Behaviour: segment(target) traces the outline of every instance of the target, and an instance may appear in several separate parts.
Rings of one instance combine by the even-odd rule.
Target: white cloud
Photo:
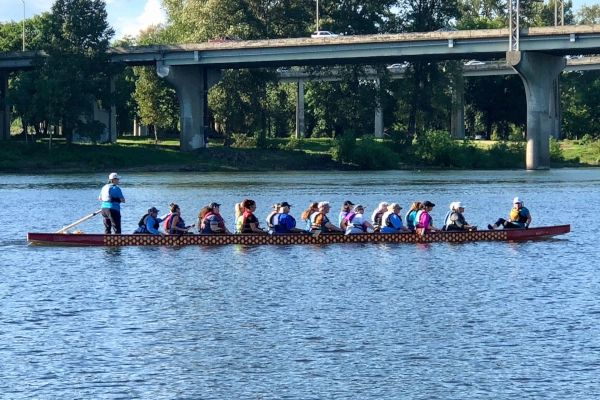
[[[149,26],[166,22],[166,16],[164,10],[161,9],[160,0],[148,0],[144,7],[142,14],[136,17],[119,17],[112,25],[116,32],[116,38],[120,38],[126,35],[135,36],[142,30]]]

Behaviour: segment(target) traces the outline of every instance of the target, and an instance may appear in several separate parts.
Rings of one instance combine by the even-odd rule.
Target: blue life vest
[[[416,227],[416,220],[417,212],[418,211],[414,210],[408,212],[405,217],[406,219],[406,225],[409,230],[414,231]]]

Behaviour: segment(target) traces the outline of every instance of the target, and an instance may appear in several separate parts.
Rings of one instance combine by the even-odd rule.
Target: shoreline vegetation
[[[525,169],[525,142],[464,141],[451,139],[446,133],[430,132],[409,144],[389,140],[378,140],[368,136],[358,140],[350,135],[335,139],[266,139],[258,148],[256,141],[234,141],[232,147],[223,147],[220,140],[209,140],[209,149],[200,149],[191,153],[179,152],[179,139],[164,139],[155,143],[152,139],[128,136],[121,137],[115,144],[72,143],[70,149],[64,140],[54,138],[50,147],[47,139],[27,143],[15,140],[0,142],[0,171],[12,173],[44,174],[53,173],[103,172],[109,169],[130,172],[252,172],[326,170],[342,171],[375,170],[456,169]],[[571,140],[556,142],[551,140],[551,168],[576,167],[600,167],[600,143]]]

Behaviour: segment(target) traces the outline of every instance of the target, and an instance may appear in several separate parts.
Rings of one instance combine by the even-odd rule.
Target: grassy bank
[[[211,147],[191,153],[180,153],[178,140],[164,140],[155,145],[150,139],[130,138],[119,139],[117,144],[96,145],[88,144],[73,144],[69,150],[64,141],[54,140],[50,150],[47,140],[28,145],[19,141],[0,142],[0,172],[45,173],[117,170],[124,171],[243,171],[396,169],[425,168],[470,168],[487,169],[524,168],[524,144],[504,144],[488,141],[437,143],[433,141],[409,147],[404,150],[393,147],[393,143],[378,141],[358,141],[342,161],[334,161],[331,157],[341,154],[339,144],[329,139],[308,139],[299,141],[287,139],[268,139],[265,149],[246,149],[224,148],[218,144],[211,143]],[[596,166],[600,164],[600,142],[583,143],[576,141],[561,141],[559,153],[554,152],[552,167],[575,167]],[[371,163],[364,163],[365,155],[370,157]],[[381,163],[382,158],[388,162]]]
[[[237,149],[218,147],[202,149],[192,153],[183,153],[179,151],[179,142],[175,140],[161,142],[157,144],[147,139],[131,138],[120,140],[115,144],[96,145],[88,144],[75,144],[69,149],[64,141],[54,141],[50,150],[47,141],[39,141],[34,144],[14,141],[0,142],[0,171],[9,172],[36,173],[98,171],[117,169],[121,171],[262,171],[285,170],[338,170],[355,169],[351,166],[332,161],[331,156],[318,151],[305,151],[282,150],[275,148],[265,150],[253,149]]]

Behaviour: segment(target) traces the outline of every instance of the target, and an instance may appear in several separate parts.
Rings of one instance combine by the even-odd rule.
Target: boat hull
[[[412,233],[387,234],[377,233],[371,233],[344,235],[340,234],[323,234],[316,236],[305,234],[290,234],[256,235],[249,234],[233,235],[164,235],[129,234],[121,235],[87,234],[37,233],[27,233],[27,239],[30,244],[45,245],[90,246],[175,246],[198,245],[281,245],[304,244],[361,243],[421,243],[450,242],[454,243],[484,241],[521,241],[548,238],[570,232],[570,225],[540,227],[525,229],[495,230],[487,230],[467,232],[442,232],[419,235]]]

